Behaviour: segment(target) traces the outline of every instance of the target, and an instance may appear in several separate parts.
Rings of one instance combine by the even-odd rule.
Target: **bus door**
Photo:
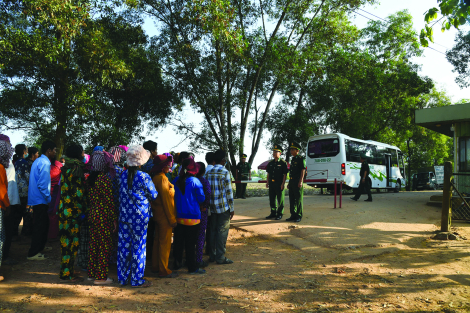
[[[392,183],[390,179],[392,176],[391,158],[391,155],[389,154],[385,154],[385,158],[386,174],[386,186],[388,187],[392,187]]]

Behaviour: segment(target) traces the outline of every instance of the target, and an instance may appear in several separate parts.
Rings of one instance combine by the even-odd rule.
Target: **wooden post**
[[[447,161],[444,166],[444,173],[443,196],[442,205],[441,228],[441,232],[449,232],[451,224],[451,205],[452,189],[451,182],[453,170],[452,162]]]

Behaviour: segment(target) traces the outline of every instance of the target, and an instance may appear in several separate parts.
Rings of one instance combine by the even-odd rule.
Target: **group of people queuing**
[[[53,249],[46,244],[55,238],[60,244],[61,251],[59,277],[62,283],[76,283],[82,281],[79,269],[86,271],[88,279],[98,285],[107,285],[114,282],[109,276],[109,263],[117,263],[117,279],[120,284],[135,287],[147,287],[152,284],[144,278],[146,262],[150,261],[152,271],[162,278],[173,278],[178,276],[177,270],[187,266],[189,274],[204,274],[207,263],[230,264],[234,262],[225,256],[228,233],[234,210],[230,172],[225,168],[226,154],[223,150],[206,153],[207,166],[202,162],[195,162],[193,154],[186,152],[157,154],[157,142],[147,141],[142,145],[126,146],[122,145],[110,147],[107,151],[101,146],[95,147],[91,155],[86,155],[82,145],[72,144],[65,149],[65,155],[57,160],[56,144],[48,139],[43,143],[40,150],[20,144],[13,149],[8,136],[0,135],[0,263],[16,263],[8,257],[12,238],[18,235],[20,222],[24,220],[20,236],[32,236],[27,258],[33,262],[48,259],[44,253]],[[172,248],[174,261],[171,271],[169,265],[170,253]],[[210,256],[207,262],[203,260],[204,252]]]

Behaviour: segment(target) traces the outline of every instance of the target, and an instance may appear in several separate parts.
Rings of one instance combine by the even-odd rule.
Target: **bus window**
[[[387,153],[387,149],[383,147],[377,146],[376,149],[375,159],[375,163],[373,164],[384,165],[385,165],[385,154]]]
[[[405,177],[405,169],[404,158],[403,154],[399,154],[399,162],[400,172],[402,177]]]
[[[323,139],[321,140],[317,140],[309,142],[308,147],[308,156],[311,158],[318,158],[332,156],[336,156],[339,152],[340,151],[339,146],[339,139]]]
[[[365,154],[368,162],[371,163],[374,161],[375,147],[374,145],[358,142],[350,140],[346,140],[346,159],[347,161],[356,162],[360,162],[360,158],[361,154]]]

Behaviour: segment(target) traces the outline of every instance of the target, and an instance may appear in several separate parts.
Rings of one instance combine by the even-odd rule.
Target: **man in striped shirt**
[[[233,195],[231,183],[231,176],[229,171],[225,168],[226,158],[225,152],[219,148],[214,154],[215,166],[206,173],[206,178],[209,182],[211,186],[211,208],[210,223],[211,229],[210,234],[211,238],[210,257],[209,262],[217,262],[217,264],[231,264],[233,261],[225,257],[227,239],[230,225],[230,221],[233,217],[234,213],[233,200]]]

